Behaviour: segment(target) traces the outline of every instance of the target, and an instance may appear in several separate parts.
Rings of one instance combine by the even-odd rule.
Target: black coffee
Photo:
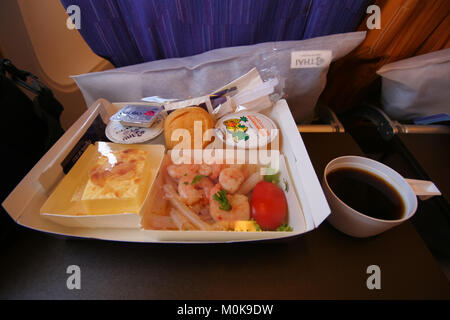
[[[327,174],[327,180],[330,187],[336,196],[346,204],[359,212],[377,219],[390,220],[394,220],[401,219],[405,213],[405,205],[400,195],[396,189],[383,179],[367,171],[355,168],[339,168]]]

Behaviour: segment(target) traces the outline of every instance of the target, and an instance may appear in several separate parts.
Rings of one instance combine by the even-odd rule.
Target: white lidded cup
[[[417,207],[417,195],[422,199],[426,199],[432,196],[441,194],[434,184],[429,181],[415,180],[405,179],[398,173],[389,167],[381,163],[371,159],[357,156],[344,156],[335,159],[329,162],[324,171],[322,184],[324,192],[331,209],[331,213],[327,220],[332,226],[344,233],[351,236],[360,238],[374,236],[400,224],[409,219],[415,214]],[[373,174],[380,178],[392,186],[399,194],[404,204],[405,210],[400,218],[395,220],[385,220],[372,217],[364,214],[352,208],[341,200],[332,190],[327,180],[327,174],[341,168],[356,168]]]

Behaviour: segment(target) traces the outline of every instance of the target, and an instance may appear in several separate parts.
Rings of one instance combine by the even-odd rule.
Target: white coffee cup
[[[370,237],[381,233],[404,222],[412,217],[416,211],[417,207],[417,196],[424,199],[441,194],[434,184],[429,181],[406,179],[389,167],[381,163],[371,159],[357,156],[344,156],[335,159],[329,162],[325,169],[322,184],[324,192],[331,209],[331,213],[327,220],[333,226],[337,229],[346,234],[355,237]],[[337,197],[330,187],[327,180],[327,174],[339,168],[355,168],[367,171],[381,178],[395,188],[401,197],[405,205],[405,211],[400,219],[394,220],[383,220],[368,216],[350,207]]]

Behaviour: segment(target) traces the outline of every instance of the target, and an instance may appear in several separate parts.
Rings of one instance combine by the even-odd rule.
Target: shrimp
[[[219,191],[223,189],[220,183],[213,187],[210,192],[210,215],[215,221],[223,226],[228,229],[232,229],[235,221],[242,220],[250,220],[250,205],[247,196],[240,194],[231,194],[225,195],[229,202],[231,206],[231,209],[227,211],[220,208],[220,205],[218,201],[214,199],[214,195]]]
[[[209,196],[210,192],[214,185],[210,179],[206,177],[202,177],[197,181],[197,175],[191,173],[182,176],[179,180],[178,187],[178,193],[183,201],[188,205],[192,205],[198,202],[203,199],[207,200]]]
[[[246,178],[246,177],[243,171],[238,168],[240,167],[228,167],[230,168],[223,169],[220,173],[219,178],[219,182],[222,187],[228,192],[231,193],[235,193],[239,188]]]
[[[218,178],[220,173],[225,166],[224,164],[210,164],[212,165],[206,164],[201,164],[198,172],[203,175],[207,176],[212,179],[214,180]]]
[[[193,164],[181,164],[177,165],[173,164],[168,166],[167,167],[167,171],[170,177],[174,178],[175,179],[179,179],[190,174],[194,174],[198,172],[199,168],[199,165]]]
[[[190,207],[199,217],[202,220],[206,222],[211,224],[215,222],[213,218],[211,216],[209,210],[209,202],[206,203],[198,202]]]

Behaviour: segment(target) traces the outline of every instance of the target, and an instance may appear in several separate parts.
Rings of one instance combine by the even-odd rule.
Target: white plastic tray
[[[2,204],[11,217],[20,225],[36,230],[49,233],[73,237],[132,242],[159,243],[215,243],[253,241],[272,239],[278,239],[300,235],[316,228],[329,215],[330,211],[318,179],[289,108],[285,100],[278,101],[275,106],[264,113],[272,119],[280,129],[281,137],[281,151],[285,160],[287,172],[292,183],[291,189],[298,201],[299,205],[296,210],[290,210],[289,215],[293,223],[294,232],[235,232],[217,231],[213,232],[201,231],[160,231],[124,228],[98,228],[70,227],[57,224],[45,218],[39,214],[39,210],[53,189],[64,175],[62,168],[60,164],[77,143],[92,123],[96,117],[100,115],[106,124],[109,120],[109,116],[122,107],[125,103],[111,103],[104,99],[99,99],[87,110],[41,159],[16,187]],[[150,143],[164,144],[164,137],[161,135]]]

